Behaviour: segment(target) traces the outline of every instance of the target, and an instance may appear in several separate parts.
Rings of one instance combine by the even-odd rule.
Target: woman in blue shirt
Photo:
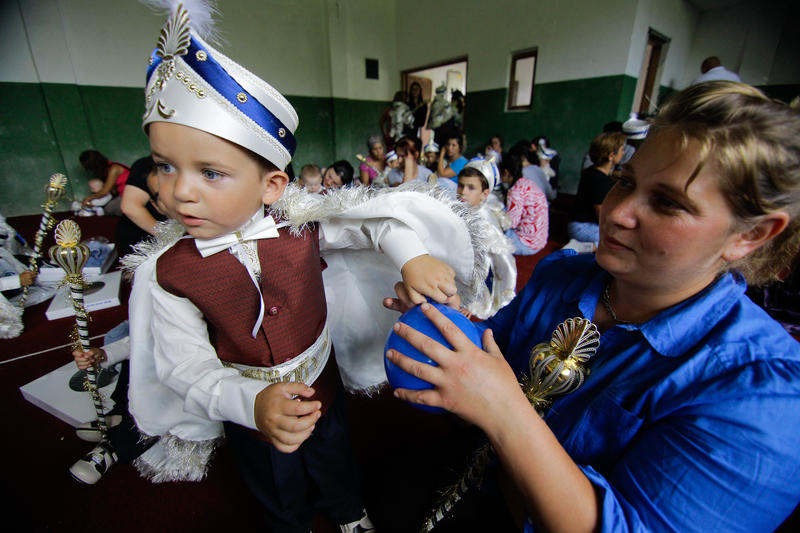
[[[440,152],[437,175],[441,178],[449,178],[456,182],[458,174],[464,167],[468,161],[466,157],[462,155],[463,149],[463,139],[459,134],[454,134],[447,137],[444,146],[445,149]],[[445,155],[448,157],[445,161]]]
[[[422,404],[444,407],[484,429],[503,466],[498,477],[514,490],[503,492],[510,509],[524,529],[593,531],[773,531],[800,502],[800,345],[743,294],[747,283],[764,284],[789,264],[800,243],[800,112],[770,100],[753,87],[729,82],[710,82],[682,91],[661,111],[648,138],[624,169],[600,209],[600,241],[596,255],[553,254],[541,262],[524,290],[493,318],[483,324],[485,352],[470,344],[436,309],[424,309],[456,349],[449,351],[406,326],[396,326],[397,331],[441,365],[425,366],[392,351],[389,359],[436,386],[427,391],[396,390],[397,397]],[[531,347],[548,339],[559,322],[576,315],[591,319],[601,332],[600,348],[589,362],[586,382],[576,391],[556,401],[542,419],[517,387],[517,374],[527,372]]]

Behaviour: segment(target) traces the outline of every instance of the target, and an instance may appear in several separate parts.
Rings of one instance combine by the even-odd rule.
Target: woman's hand
[[[425,405],[442,407],[475,424],[491,434],[495,425],[501,422],[512,412],[525,406],[530,407],[521,390],[513,371],[504,358],[494,340],[491,330],[485,330],[483,337],[484,351],[476,346],[448,319],[433,306],[424,303],[421,308],[424,315],[429,318],[453,347],[452,351],[405,324],[397,322],[393,330],[412,345],[437,363],[438,367],[419,362],[393,350],[386,353],[389,360],[407,372],[434,385],[433,389],[414,391],[400,388],[395,390],[395,396],[404,400]]]
[[[104,196],[109,193],[95,192],[97,193],[93,193],[86,197],[82,200],[82,205],[85,206],[90,206],[92,201],[95,199],[100,198]]]

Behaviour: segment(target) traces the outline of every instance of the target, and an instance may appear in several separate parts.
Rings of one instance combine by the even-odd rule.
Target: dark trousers
[[[117,454],[118,461],[123,464],[130,463],[152,446],[158,440],[154,438],[144,439],[128,410],[129,360],[123,360],[121,365],[116,386],[110,397],[114,401],[114,406],[108,415],[118,414],[122,416],[122,422],[116,426],[109,428],[107,436],[109,441]]]
[[[230,447],[245,483],[262,505],[267,531],[279,533],[310,532],[316,510],[322,512],[334,523],[346,523],[360,518],[363,506],[361,500],[357,470],[346,428],[345,403],[341,389],[335,400],[326,413],[317,423],[313,433],[296,452],[286,454],[277,450],[269,443],[262,440],[251,430],[229,422],[224,423],[227,443]]]

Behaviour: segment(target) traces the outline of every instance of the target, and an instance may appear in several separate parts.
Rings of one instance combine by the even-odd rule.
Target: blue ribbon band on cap
[[[292,132],[268,109],[247,91],[201,46],[192,38],[188,52],[183,56],[183,60],[212,87],[234,106],[268,133],[288,151],[291,158],[296,150],[296,140]],[[148,68],[147,75],[148,81],[162,59],[154,54],[152,64]],[[203,61],[197,60],[197,51],[204,51],[207,58]],[[244,102],[240,101],[237,96],[242,92],[247,97]],[[278,133],[283,130],[283,137]]]

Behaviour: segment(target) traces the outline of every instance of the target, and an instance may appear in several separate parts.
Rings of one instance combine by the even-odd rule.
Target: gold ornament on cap
[[[155,54],[163,59],[156,69],[156,78],[146,96],[146,110],[144,117],[149,116],[155,109],[163,119],[170,119],[176,111],[167,107],[156,97],[156,93],[163,90],[167,82],[174,74],[176,66],[175,57],[186,54],[191,44],[191,31],[189,14],[184,5],[180,4],[162,28],[156,46]]]
[[[600,335],[595,324],[584,318],[577,317],[568,319],[558,325],[549,342],[537,344],[532,350],[529,361],[530,374],[525,376],[521,385],[524,393],[537,412],[542,416],[554,397],[572,393],[584,383],[586,371],[582,366],[595,354],[600,342]],[[420,530],[423,533],[428,533],[449,516],[470,488],[479,485],[483,479],[486,468],[495,453],[491,445],[487,442],[474,453],[471,465],[455,484],[444,490],[434,509],[425,520]]]

